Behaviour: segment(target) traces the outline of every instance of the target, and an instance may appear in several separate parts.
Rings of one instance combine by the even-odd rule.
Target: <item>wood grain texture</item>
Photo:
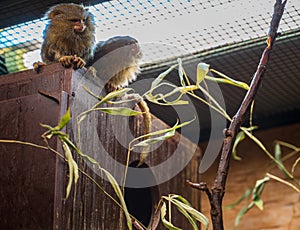
[[[65,190],[68,177],[67,163],[52,152],[21,145],[0,143],[0,184],[1,188],[0,195],[3,201],[0,208],[0,229],[87,229],[126,229],[126,224],[123,212],[94,182],[101,186],[105,191],[117,199],[109,182],[102,178],[97,169],[86,161],[74,154],[80,169],[89,175],[94,181],[80,172],[78,184],[72,188],[70,198],[65,201]],[[76,111],[81,105],[78,101],[88,103],[89,99],[77,93],[78,86],[86,81],[81,72],[63,68],[58,64],[43,67],[42,73],[36,74],[31,70],[5,76],[0,79],[0,139],[15,139],[44,144],[40,136],[45,130],[38,123],[43,123],[55,126],[70,105]],[[145,218],[144,222],[153,222],[154,212],[161,195],[180,194],[189,200],[196,209],[200,210],[200,193],[194,191],[186,185],[186,180],[198,181],[198,170],[201,154],[200,148],[196,146],[178,133],[173,137],[160,144],[149,156],[146,162],[148,167],[156,166],[170,158],[177,149],[183,157],[174,164],[181,164],[187,151],[195,150],[194,156],[187,166],[173,178],[159,185],[144,189],[125,190],[132,196],[127,196],[128,205],[139,215],[139,208],[149,209],[140,218]],[[127,157],[127,144],[132,138],[143,134],[143,120],[142,116],[127,118],[98,113],[84,122],[81,131],[81,140],[83,152],[98,160],[102,167],[111,169],[113,175],[121,170],[117,163],[125,165]],[[181,214],[174,211],[172,218],[174,224],[188,230],[190,226]],[[76,118],[72,117],[72,121],[65,130],[76,143],[76,131],[73,126]],[[164,123],[152,115],[153,131],[168,127]],[[59,141],[53,139],[50,143],[53,148],[63,153]],[[132,152],[129,162],[133,164],[139,157],[139,153]],[[172,168],[166,168],[157,175],[163,174]],[[101,151],[109,153],[102,158]],[[156,229],[164,229],[160,223]]]

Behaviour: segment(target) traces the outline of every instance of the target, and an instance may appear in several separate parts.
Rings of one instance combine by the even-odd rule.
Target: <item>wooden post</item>
[[[2,199],[0,209],[0,229],[88,229],[126,229],[126,224],[123,212],[118,205],[101,190],[98,186],[102,187],[105,191],[117,200],[110,183],[103,179],[95,167],[74,154],[80,169],[90,176],[80,173],[78,183],[73,187],[69,198],[65,201],[65,194],[68,177],[68,170],[67,163],[60,157],[51,151],[16,143],[0,143],[0,195]],[[24,141],[45,146],[40,134],[46,131],[39,123],[55,126],[70,105],[72,115],[81,108],[80,102],[89,101],[78,93],[78,87],[86,82],[82,71],[75,71],[71,69],[66,69],[57,64],[44,67],[41,73],[37,74],[32,70],[6,75],[0,77],[0,139]],[[189,200],[196,209],[200,210],[200,197],[199,193],[186,188],[186,180],[198,181],[198,169],[201,153],[199,148],[178,133],[174,137],[169,139],[156,148],[149,156],[145,163],[144,167],[152,167],[165,161],[173,155],[176,150],[183,154],[188,151],[195,150],[194,156],[187,166],[174,177],[164,183],[145,188],[125,188],[125,196],[129,211],[139,219],[143,224],[155,226],[155,211],[161,195],[180,194]],[[111,169],[112,176],[119,170],[118,163],[126,166],[127,156],[127,149],[122,142],[127,143],[133,138],[128,133],[128,126],[133,137],[143,134],[143,116],[127,118],[98,113],[97,117],[83,122],[80,133],[82,146],[82,150],[91,157],[97,159],[102,167]],[[179,213],[173,213],[172,222],[184,229],[190,229],[188,221]],[[76,120],[73,116],[72,121],[65,130],[76,142],[78,136],[74,124]],[[153,130],[167,128],[166,124],[153,116]],[[53,138],[50,142],[51,147],[63,154],[59,140]],[[139,153],[132,152],[128,161],[133,168],[139,158]],[[99,159],[100,151],[104,151],[109,154]],[[90,121],[95,122],[96,127],[91,125]],[[177,160],[176,164],[182,163]],[[152,177],[151,172],[148,179]]]

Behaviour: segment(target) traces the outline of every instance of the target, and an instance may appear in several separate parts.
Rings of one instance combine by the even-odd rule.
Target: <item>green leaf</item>
[[[97,108],[93,110],[97,110],[113,115],[130,116],[134,116],[143,114],[143,112],[137,111],[124,107],[108,107],[104,108]]]
[[[197,78],[196,83],[197,85],[201,83],[202,82],[209,71],[209,67],[211,66],[205,63],[199,63],[197,66]]]
[[[188,218],[188,220],[192,226],[194,230],[198,230],[199,229],[195,220],[186,210],[183,206],[182,203],[183,205],[183,203],[177,200],[174,200],[174,205],[175,203],[176,207],[180,213],[181,212],[184,215],[187,220]]]
[[[147,139],[138,143],[133,146],[134,147],[145,147],[151,144],[154,144],[160,141],[163,141],[169,139],[169,138],[174,136],[175,134],[175,130],[170,130],[170,131],[165,133],[164,135],[157,137]]]
[[[233,208],[242,202],[243,200],[251,195],[251,189],[247,189],[243,195],[236,201],[231,204],[224,206],[224,209],[231,209]]]
[[[95,94],[91,91],[84,85],[82,85],[82,88],[89,94],[95,98],[99,100],[102,100],[103,97],[99,96]]]
[[[162,73],[160,74],[159,75],[152,83],[151,85],[151,89],[155,88],[171,71],[177,67],[177,64],[172,66],[171,67]]]
[[[161,215],[161,219],[163,224],[167,229],[172,230],[183,230],[180,228],[176,227],[170,222],[166,219],[166,210],[167,210],[165,202],[162,202],[162,205],[160,211]]]
[[[189,124],[195,120],[197,118],[195,118],[190,121],[188,121],[178,125],[178,120],[176,123],[173,127],[149,133],[145,135],[140,136],[132,140],[131,142],[133,142],[143,138],[147,138],[147,139],[138,143],[132,146],[135,147],[146,147],[147,145],[156,143],[159,141],[165,140],[175,135],[175,130]],[[153,137],[158,135],[163,135],[158,137]],[[152,137],[152,138],[148,138],[148,137]]]
[[[66,198],[65,198],[66,200],[69,196],[73,182],[73,178],[76,185],[79,176],[78,175],[78,168],[77,164],[74,160],[70,149],[66,142],[62,142],[62,144],[65,154],[66,159],[68,163],[69,171],[69,178],[66,190]]]
[[[218,83],[230,84],[231,85],[236,86],[243,89],[248,90],[249,88],[249,87],[246,83],[238,81],[231,79],[232,80],[222,78],[218,78],[209,76],[205,76],[205,79],[208,80]]]
[[[249,207],[246,205],[244,206],[243,207],[238,214],[235,220],[235,226],[238,226],[239,223],[241,218],[249,211],[251,207]]]
[[[258,195],[254,201],[253,199],[253,203],[261,210],[263,210],[263,201],[262,200]]]
[[[71,119],[70,110],[70,108],[68,108],[67,112],[64,114],[59,123],[57,127],[57,130],[59,130],[63,129],[66,125]]]
[[[240,142],[245,139],[245,133],[242,131],[240,131],[237,135],[232,150],[233,158],[236,160],[241,160],[241,157],[238,156],[236,150],[237,147]]]
[[[98,106],[101,104],[102,104],[109,101],[110,100],[114,98],[118,98],[124,95],[128,92],[132,90],[131,88],[124,88],[119,90],[113,91],[111,92],[104,97],[102,99],[99,103]]]
[[[252,191],[252,202],[248,205],[244,206],[238,214],[235,220],[235,226],[237,226],[238,225],[241,218],[243,216],[255,205],[261,210],[263,210],[263,202],[261,198],[261,195],[263,191],[265,185],[270,179],[270,177],[269,176],[265,176],[263,179],[257,180],[255,185]]]
[[[184,76],[182,62],[181,58],[179,58],[177,59],[178,65],[178,73],[180,81],[182,86],[186,86],[183,76]]]
[[[257,180],[254,188],[253,191],[254,194],[259,194],[259,196],[262,192],[265,185],[270,179],[268,176],[264,177],[263,179]]]
[[[164,196],[165,199],[173,203],[180,212],[189,220],[195,230],[199,228],[194,224],[195,222],[195,220],[205,225],[206,229],[208,229],[209,225],[209,221],[207,217],[197,210],[193,208],[189,202],[186,199],[179,195],[173,195],[169,197]]]
[[[265,185],[270,179],[270,177],[266,176],[265,178],[258,180],[257,180],[254,188],[252,193],[253,195],[252,201],[258,208],[262,210],[263,208],[263,201],[261,199],[261,195],[263,191]]]
[[[122,192],[116,180],[115,179],[109,172],[102,168],[103,173],[104,172],[108,179],[111,185],[115,192],[115,193],[119,199],[125,215],[127,223],[127,226],[129,230],[132,230],[132,221],[126,205]]]
[[[181,207],[185,209],[189,214],[191,214],[192,217],[204,225],[205,225],[206,229],[208,229],[209,223],[209,221],[207,217],[203,214],[189,205],[182,203],[181,202]]]
[[[45,124],[40,123],[40,127],[41,126],[44,128],[51,130],[53,130],[53,127]]]
[[[76,153],[80,155],[80,156],[85,158],[90,162],[96,165],[99,165],[99,163],[95,160],[87,155],[82,153],[74,144],[74,143],[70,141],[68,137],[60,137],[62,141],[67,143],[70,147],[76,151]]]
[[[276,142],[274,151],[275,153],[275,158],[277,161],[277,162],[275,161],[275,162],[280,170],[284,175],[285,177],[290,178],[290,177],[287,173],[286,174],[287,170],[283,164],[283,163],[281,159],[281,148],[279,143],[277,143]]]
[[[193,90],[197,90],[200,88],[196,85],[188,85],[190,86],[179,87],[181,92],[185,94],[188,92],[195,91]]]
[[[214,81],[219,81],[222,83],[226,83],[229,84],[242,88],[246,90],[249,90],[249,88],[248,84],[245,83],[240,81],[235,80],[220,72],[213,69],[211,69],[212,72],[217,74],[222,77],[224,82],[221,82],[223,80],[216,80],[220,78],[215,78],[207,76],[206,79],[210,80],[210,79]],[[226,80],[228,81],[225,81]]]

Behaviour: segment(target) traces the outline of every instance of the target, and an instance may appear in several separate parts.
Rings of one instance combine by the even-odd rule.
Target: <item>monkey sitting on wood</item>
[[[73,66],[74,69],[83,68],[84,66],[91,67],[94,77],[98,77],[105,82],[105,89],[107,93],[114,91],[126,86],[131,82],[135,80],[139,71],[139,61],[142,55],[139,45],[137,40],[129,36],[119,36],[113,37],[105,41],[98,43],[94,55],[95,37],[95,28],[92,14],[82,6],[70,3],[71,4],[59,4],[54,6],[48,11],[47,16],[50,21],[44,32],[44,39],[41,50],[42,62],[38,62],[34,63],[34,71],[39,72],[42,65],[59,62],[66,68]],[[151,118],[148,106],[140,97],[138,105],[144,115],[144,133],[147,134],[151,131]],[[141,162],[145,160],[144,157]]]
[[[139,45],[137,40],[129,36],[116,36],[98,44],[95,52],[94,57],[86,66],[92,65],[97,71],[97,75],[105,84],[105,89],[107,93],[120,89],[126,86],[133,81],[136,80],[137,76],[140,71],[139,63],[142,53]],[[126,97],[132,98],[138,100],[137,104],[140,109],[143,113],[144,123],[144,134],[147,134],[151,132],[151,115],[147,104],[140,96],[132,94],[134,95],[127,95]],[[138,165],[139,166],[143,164],[148,154],[148,148],[146,148],[140,156],[140,161]]]
[[[52,63],[59,62],[65,67],[69,67],[73,65],[74,69],[85,67],[86,62],[93,58],[93,51],[95,43],[95,28],[92,14],[86,9],[83,6],[70,3],[71,4],[59,4],[52,7],[46,15],[50,21],[46,27],[44,33],[44,39],[41,50],[42,62],[38,62],[34,63],[34,70],[39,71],[41,66]]]
[[[140,71],[139,65],[139,61],[142,56],[141,50],[137,40],[129,36],[116,36],[104,41],[98,43],[95,51],[94,58],[87,63],[87,66],[93,65],[102,81],[106,82],[105,83],[105,89],[107,93],[111,92],[126,86],[133,81],[136,80],[137,75]]]

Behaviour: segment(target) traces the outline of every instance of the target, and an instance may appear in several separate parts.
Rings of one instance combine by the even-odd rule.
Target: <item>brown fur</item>
[[[42,57],[43,62],[47,64],[59,62],[62,57],[67,56],[73,56],[74,58],[79,57],[85,62],[89,61],[93,56],[93,50],[95,42],[95,29],[92,14],[88,12],[88,10],[83,7],[79,5],[73,4],[60,4],[53,7],[48,11],[47,15],[50,21],[46,28],[44,32],[44,40],[41,51]],[[83,32],[76,32],[74,28],[75,20],[85,20],[84,24],[86,27]]]
[[[116,36],[98,44],[95,52],[94,59],[90,61],[87,65],[93,65],[98,71],[97,75],[105,82],[105,89],[107,93],[117,90],[123,87],[129,85],[127,84],[135,80],[136,80],[137,75],[140,71],[139,65],[139,61],[142,56],[141,50],[137,40],[129,36]],[[148,105],[140,96],[132,95],[127,95],[128,98],[135,98],[138,100],[137,104],[140,109],[143,113],[144,123],[144,134],[149,134],[151,131],[152,122],[151,120],[151,116]],[[146,160],[149,153],[149,145],[143,149],[143,150],[140,156],[138,167],[142,165]],[[150,137],[145,137],[146,140]]]
[[[110,92],[126,86],[133,81],[136,80],[136,77],[140,70],[139,65],[139,61],[142,55],[139,45],[137,40],[129,36],[116,36],[98,44],[95,51],[94,59],[87,64],[87,66],[92,65],[98,70],[98,74],[101,79],[106,82],[105,88],[107,92]]]

